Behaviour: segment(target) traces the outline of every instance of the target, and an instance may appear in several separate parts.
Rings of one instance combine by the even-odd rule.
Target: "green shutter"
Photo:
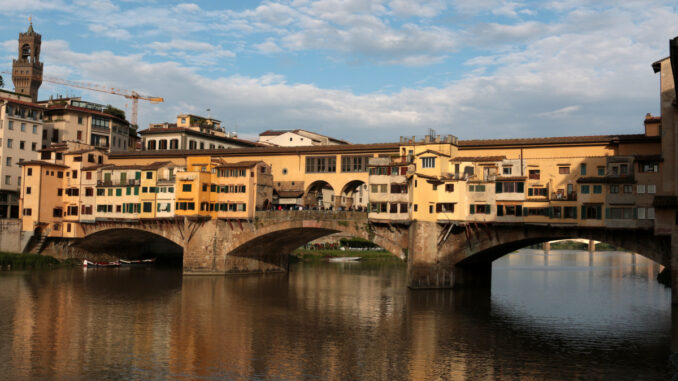
[[[548,207],[547,210],[547,215],[549,218],[553,218],[554,213],[553,212],[553,208],[555,207]]]
[[[528,196],[533,196],[533,188],[529,188],[528,191]]]
[[[581,208],[581,219],[586,219],[586,207],[582,205]]]
[[[502,184],[504,183],[498,182],[497,182],[495,186],[496,193],[502,193]]]
[[[517,185],[517,192],[520,193],[524,193],[524,182],[518,182]]]
[[[497,205],[497,216],[502,216],[504,215],[503,210],[503,205]]]
[[[487,210],[486,214],[491,214],[491,205],[487,205]]]
[[[470,214],[475,214],[475,205],[471,204],[470,207]]]
[[[596,213],[597,219],[602,219],[602,206],[600,205],[599,204],[596,208]]]
[[[135,174],[135,178],[136,180],[140,180],[141,178],[141,172],[136,172]]]
[[[633,218],[636,219],[638,218],[638,215],[637,208],[633,208]]]
[[[139,193],[139,187],[134,187],[134,195],[138,195]]]
[[[609,208],[605,208],[605,218],[608,219],[610,218],[610,208],[608,207]]]
[[[517,205],[516,208],[516,216],[522,216],[523,214],[523,209],[522,205]]]

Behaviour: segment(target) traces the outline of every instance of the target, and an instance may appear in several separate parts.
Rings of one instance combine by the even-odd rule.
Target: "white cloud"
[[[563,118],[568,116],[580,110],[582,106],[578,105],[574,105],[570,106],[567,106],[556,110],[545,112],[534,114],[539,117],[550,118]]]
[[[200,6],[194,3],[182,3],[177,5],[173,8],[176,12],[181,13],[187,12],[188,13],[196,13],[201,11],[201,10]]]
[[[445,0],[391,0],[388,5],[395,14],[401,17],[421,17],[430,18],[440,15],[447,7]]]
[[[272,38],[268,38],[267,40],[261,43],[253,45],[254,48],[260,52],[265,54],[278,53],[282,51],[282,50],[276,43]]]
[[[110,38],[121,40],[127,40],[132,37],[131,33],[124,29],[116,28],[100,24],[92,24],[88,26],[89,30],[97,34],[103,35]]]

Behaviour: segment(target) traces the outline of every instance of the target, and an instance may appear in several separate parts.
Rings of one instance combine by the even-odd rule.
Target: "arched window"
[[[166,139],[161,139],[163,140],[159,140],[159,149],[161,150],[165,150],[169,147],[167,147],[168,143]]]
[[[147,149],[150,150],[155,150],[156,148],[156,141],[154,140],[149,140],[147,144]]]
[[[196,141],[192,140],[190,141],[189,142],[189,149],[194,150],[197,148],[197,144]]]
[[[170,149],[179,149],[179,140],[177,139],[174,139],[170,140]]]

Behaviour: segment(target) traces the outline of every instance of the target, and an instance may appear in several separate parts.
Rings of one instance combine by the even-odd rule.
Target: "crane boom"
[[[146,96],[140,94],[135,91],[109,87],[93,83],[73,81],[55,77],[46,76],[42,76],[36,79],[46,82],[63,85],[75,88],[111,94],[122,96],[132,100],[132,110],[131,123],[136,126],[138,125],[138,101],[143,100],[148,101],[154,104],[164,102],[164,98],[160,97]],[[0,73],[12,75],[11,72],[2,71]]]

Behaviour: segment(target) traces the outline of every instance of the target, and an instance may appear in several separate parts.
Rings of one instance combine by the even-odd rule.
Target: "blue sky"
[[[133,90],[166,99],[165,104],[140,106],[140,125],[173,120],[178,112],[205,114],[207,108],[230,129],[237,128],[241,136],[253,138],[266,129],[304,128],[355,142],[397,141],[399,136],[424,135],[430,127],[442,134],[453,134],[465,139],[629,133],[640,133],[645,112],[658,113],[658,77],[651,72],[650,63],[668,54],[668,40],[678,34],[678,6],[672,1],[611,1],[403,0],[171,1],[149,0],[0,0],[0,71],[8,71],[16,54],[16,39],[32,15],[35,29],[43,36],[42,60],[45,64],[45,75]],[[41,89],[41,99],[53,94],[74,95],[123,108],[128,104],[124,98],[46,84]],[[5,76],[6,88],[12,88],[11,80]]]

